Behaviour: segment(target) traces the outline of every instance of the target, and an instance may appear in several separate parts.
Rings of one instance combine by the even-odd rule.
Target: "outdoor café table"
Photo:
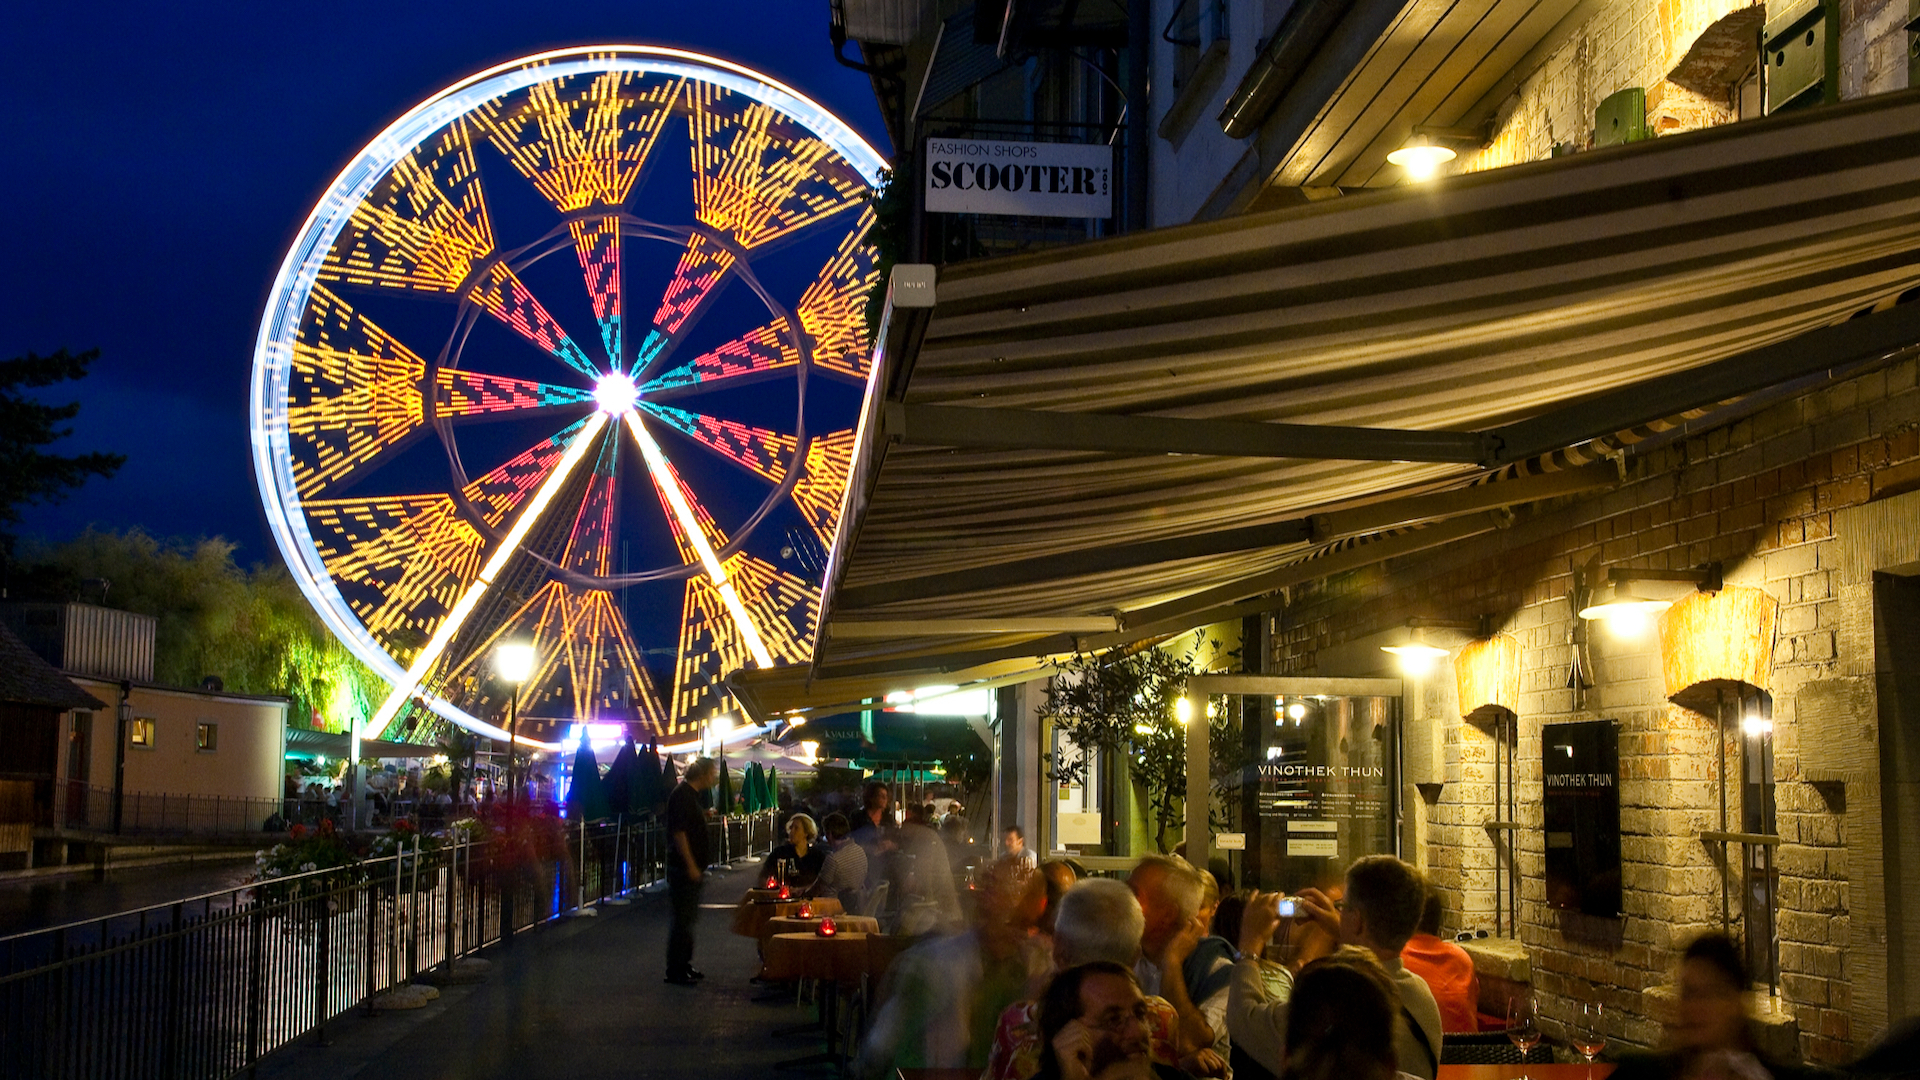
[[[782,901],[774,890],[750,889],[737,904],[732,917],[731,931],[735,934],[764,940],[767,934],[766,925],[771,918],[795,916],[803,900],[797,896]],[[840,901],[834,898],[820,897],[810,901],[815,914],[839,916],[843,910]]]
[[[820,1021],[827,1043],[824,1054],[778,1063],[777,1068],[807,1063],[842,1065],[839,1037],[839,1009],[842,992],[858,985],[867,970],[867,933],[855,931],[839,932],[832,936],[821,936],[808,930],[803,933],[778,933],[764,939],[764,969],[767,978],[776,981],[815,979],[823,983],[820,995]]]
[[[1536,1080],[1588,1080],[1589,1075],[1595,1080],[1602,1080],[1615,1069],[1614,1063],[1596,1062],[1590,1067],[1582,1062],[1569,1064],[1443,1064],[1439,1066],[1436,1080],[1520,1080],[1524,1076]]]
[[[767,920],[762,937],[771,937],[779,934],[792,933],[814,934],[821,924],[821,917],[802,918],[797,915],[779,916]],[[840,914],[833,916],[837,931],[842,934],[852,932],[878,935],[880,930],[878,918],[870,916]]]

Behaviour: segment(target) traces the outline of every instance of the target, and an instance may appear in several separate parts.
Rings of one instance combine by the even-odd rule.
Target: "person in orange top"
[[[1436,892],[1429,891],[1419,924],[1400,955],[1406,969],[1420,976],[1428,985],[1439,1007],[1444,1032],[1477,1032],[1479,986],[1471,957],[1459,946],[1438,936],[1443,912],[1441,899]]]

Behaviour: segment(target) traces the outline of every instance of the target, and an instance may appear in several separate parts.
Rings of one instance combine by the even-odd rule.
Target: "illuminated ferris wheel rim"
[[[721,86],[786,114],[839,154],[874,188],[879,184],[886,159],[834,114],[794,88],[741,65],[692,51],[645,45],[591,45],[548,51],[501,64],[454,83],[403,114],[362,149],[337,176],[311,212],[277,272],[255,346],[251,378],[249,432],[257,484],[272,533],[296,583],[326,625],[352,653],[389,684],[408,682],[406,670],[376,641],[350,610],[324,563],[296,501],[287,412],[287,389],[295,337],[327,253],[339,238],[353,210],[394,167],[421,142],[485,102],[553,79],[620,72],[674,76]],[[416,687],[415,694],[432,712],[463,728],[498,740],[508,740],[507,731],[473,716],[436,695]],[[562,746],[521,737],[518,744],[547,751]]]

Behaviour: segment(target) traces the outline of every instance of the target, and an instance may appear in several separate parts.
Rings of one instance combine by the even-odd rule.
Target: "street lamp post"
[[[496,675],[512,687],[509,699],[507,776],[508,782],[509,827],[517,827],[512,819],[512,809],[517,807],[518,784],[515,766],[515,744],[517,740],[517,699],[524,683],[532,674],[536,658],[532,644],[508,642],[495,646],[494,667]],[[501,906],[501,938],[503,943],[510,943],[513,937],[515,880],[502,889]]]

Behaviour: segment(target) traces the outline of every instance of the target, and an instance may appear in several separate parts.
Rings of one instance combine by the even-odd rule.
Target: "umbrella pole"
[[[579,823],[580,836],[579,849],[579,860],[576,881],[576,907],[569,914],[574,917],[586,917],[597,916],[598,911],[586,905],[584,891],[587,823],[583,818]]]
[[[628,890],[625,869],[626,864],[623,860],[625,832],[624,814],[617,817],[614,868],[618,888],[601,903],[609,905],[630,905],[631,899],[625,894]]]

